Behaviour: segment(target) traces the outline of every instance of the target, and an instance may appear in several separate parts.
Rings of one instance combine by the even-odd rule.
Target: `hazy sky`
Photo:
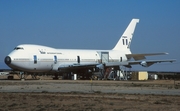
[[[180,71],[180,4],[180,0],[0,0],[0,68],[9,68],[4,63],[4,58],[12,51],[14,47],[20,44],[39,44],[57,48],[90,49],[112,49],[128,25],[132,18],[139,18],[140,21],[136,28],[131,46],[132,53],[145,53],[164,52],[168,52],[169,55],[158,56],[154,57],[149,57],[146,59],[177,59],[176,63],[168,63],[156,64],[148,68],[144,68],[140,66],[133,66],[133,70],[147,70],[170,71]]]

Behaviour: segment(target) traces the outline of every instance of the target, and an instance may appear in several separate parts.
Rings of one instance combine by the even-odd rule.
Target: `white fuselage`
[[[122,35],[117,43],[112,50],[92,50],[62,49],[57,49],[45,46],[28,44],[20,45],[15,48],[9,55],[5,57],[5,62],[10,68],[14,69],[31,72],[40,72],[55,71],[59,71],[59,68],[67,68],[72,66],[72,68],[79,68],[83,66],[88,67],[90,66],[101,65],[104,63],[111,62],[122,62],[127,61],[126,53],[127,54],[131,54],[130,47],[130,46],[134,32],[136,25],[139,21],[139,19],[132,19],[128,26]]]
[[[104,62],[103,59],[104,57],[100,54],[104,53],[108,53],[108,58],[107,62],[116,62],[123,61],[127,61],[125,54],[130,54],[131,52],[126,50],[122,51],[108,50],[91,50],[63,49],[57,49],[45,46],[37,45],[20,45],[16,47],[8,56],[11,60],[9,65],[8,66],[14,69],[26,71],[31,72],[40,72],[55,71],[59,68],[57,67],[66,67],[67,65],[80,64],[89,64],[102,63],[107,61],[105,60]]]
[[[145,56],[160,55],[165,54],[167,53],[163,53],[141,54],[131,54],[130,47],[134,33],[135,28],[137,23],[139,23],[139,19],[132,19],[128,26],[122,35],[117,43],[112,50],[94,50],[66,49],[57,49],[45,46],[39,45],[27,44],[19,45],[7,56],[6,56],[4,60],[6,64],[10,67],[15,70],[19,70],[29,72],[62,72],[71,71],[83,73],[81,72],[85,71],[94,70],[94,68],[104,70],[104,65],[107,69],[107,67],[112,67],[116,68],[120,66],[125,66],[130,68],[131,66],[132,65],[139,64],[143,66],[144,67],[148,67],[155,63],[166,62],[172,62],[176,60],[162,60],[140,61],[136,61],[139,60],[145,59]],[[129,61],[132,57],[135,61]]]

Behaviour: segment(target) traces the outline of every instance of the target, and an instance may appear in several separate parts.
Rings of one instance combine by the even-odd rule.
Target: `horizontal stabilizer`
[[[126,54],[127,59],[130,60],[132,58],[135,60],[142,60],[147,58],[144,56],[151,56],[160,55],[164,55],[169,54],[165,52],[163,53],[154,53],[140,54]]]

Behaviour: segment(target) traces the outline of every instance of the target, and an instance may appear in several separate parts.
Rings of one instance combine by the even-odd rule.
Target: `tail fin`
[[[114,48],[111,50],[128,50],[126,49],[130,50],[130,46],[132,39],[135,28],[137,23],[139,23],[139,19],[132,19],[132,20],[128,26],[123,34],[120,38],[118,42]]]

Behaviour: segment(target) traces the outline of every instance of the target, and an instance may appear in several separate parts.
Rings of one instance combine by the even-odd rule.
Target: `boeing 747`
[[[145,60],[147,56],[164,55],[168,53],[159,53],[137,54],[132,54],[130,48],[130,44],[131,46],[132,39],[136,25],[139,21],[139,19],[132,19],[132,20],[122,35],[117,43],[112,50],[90,50],[68,49],[58,49],[50,47],[40,45],[26,44],[19,45],[16,47],[14,49],[8,56],[6,56],[4,60],[7,65],[11,68],[15,70],[18,70],[26,72],[35,73],[57,73],[66,72],[81,73],[86,72],[89,70],[93,71],[95,68],[100,69],[110,67],[119,68],[119,66],[132,67],[130,66],[138,64],[143,66],[144,67],[148,67],[155,63],[166,62],[171,62],[175,61],[174,59],[166,60]],[[135,60],[129,60],[133,58]]]

